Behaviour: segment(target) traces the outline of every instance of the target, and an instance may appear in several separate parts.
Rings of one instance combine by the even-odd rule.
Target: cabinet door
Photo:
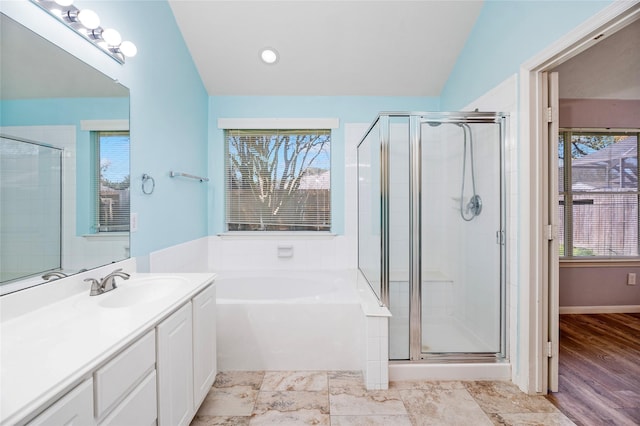
[[[155,424],[157,417],[156,378],[156,373],[154,369],[107,417],[99,426],[150,425]]]
[[[215,289],[214,285],[210,285],[193,299],[193,327],[194,383],[194,410],[197,410],[209,391],[215,379],[216,373],[216,306]]]
[[[193,401],[193,375],[192,322],[192,310],[191,301],[157,326],[157,342],[158,346],[157,355],[158,405],[158,425],[170,426],[188,425],[195,413]]]
[[[60,399],[29,423],[29,426],[42,425],[88,426],[87,425],[96,425],[93,415],[93,379],[88,379]]]
[[[95,385],[95,396],[96,418],[100,419],[126,396],[137,384],[141,382],[150,371],[154,369],[156,358],[156,349],[155,332],[152,330],[130,346],[94,373]]]

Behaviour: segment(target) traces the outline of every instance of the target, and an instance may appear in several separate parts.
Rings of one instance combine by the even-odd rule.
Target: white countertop
[[[207,273],[175,274],[131,274],[131,282],[152,277],[182,277],[184,281],[168,294],[151,302],[138,304],[133,307],[111,308],[100,307],[98,303],[121,289],[126,288],[128,281],[117,278],[118,288],[102,295],[90,297],[88,288],[82,293],[72,295],[21,315],[3,321],[0,325],[1,352],[0,365],[0,425],[18,423],[35,410],[42,408],[56,400],[84,380],[90,377],[92,372],[197,294],[215,279],[215,274]],[[4,296],[0,303],[8,303]]]

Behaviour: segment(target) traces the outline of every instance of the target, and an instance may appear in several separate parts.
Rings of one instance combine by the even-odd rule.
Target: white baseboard
[[[640,305],[612,305],[610,306],[567,306],[559,308],[559,314],[590,314],[613,313],[640,313]]]

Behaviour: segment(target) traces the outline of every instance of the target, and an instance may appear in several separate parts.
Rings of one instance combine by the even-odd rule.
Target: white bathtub
[[[361,370],[363,362],[363,341],[365,319],[357,292],[354,271],[265,271],[229,272],[219,271],[216,281],[217,309],[217,335],[218,367],[220,371],[243,370]]]

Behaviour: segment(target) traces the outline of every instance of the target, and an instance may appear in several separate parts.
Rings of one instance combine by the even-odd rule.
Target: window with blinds
[[[561,242],[560,255],[566,258],[600,257],[609,258],[632,257],[639,255],[638,238],[639,219],[638,212],[638,204],[640,193],[638,189],[638,133],[618,132],[596,132],[574,131],[569,129],[561,131],[559,142],[559,217]]]
[[[327,231],[331,230],[330,154],[331,130],[237,130],[225,130],[226,150],[226,221],[228,231]]]
[[[95,194],[94,227],[97,233],[130,231],[130,193],[129,148],[129,131],[99,131],[93,133],[95,142],[94,149],[96,161],[93,183],[93,194]]]

